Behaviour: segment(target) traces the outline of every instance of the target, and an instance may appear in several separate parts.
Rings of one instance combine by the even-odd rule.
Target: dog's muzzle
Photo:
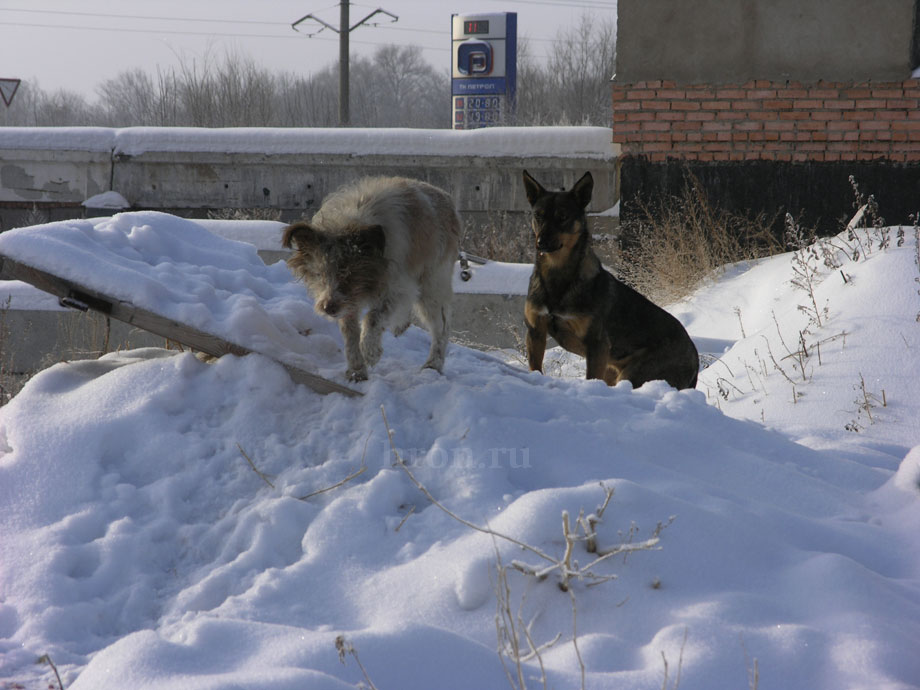
[[[316,311],[321,314],[329,317],[334,318],[338,315],[341,310],[342,305],[334,299],[325,299],[316,303]]]
[[[538,251],[542,254],[550,254],[555,252],[562,248],[562,244],[558,242],[551,244],[539,238],[536,243],[536,247]]]

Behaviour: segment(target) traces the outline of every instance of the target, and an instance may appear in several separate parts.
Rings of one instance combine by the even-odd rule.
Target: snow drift
[[[34,662],[45,653],[58,665],[67,688],[348,688],[366,680],[353,654],[338,655],[336,639],[343,635],[376,688],[506,688],[522,679],[532,687],[659,688],[666,676],[681,688],[752,687],[819,689],[920,687],[920,598],[918,382],[915,237],[846,266],[849,283],[824,270],[819,288],[830,318],[810,328],[790,278],[791,255],[738,267],[673,309],[701,347],[720,358],[701,373],[700,390],[678,392],[657,381],[638,389],[528,373],[499,357],[453,346],[443,374],[418,370],[429,344],[418,328],[385,342],[383,358],[357,399],[317,395],[292,383],[281,367],[260,354],[203,364],[191,354],[151,349],[111,354],[95,361],[61,363],[37,375],[0,413],[0,671],[8,686],[47,684],[51,670]],[[341,377],[344,366],[334,326],[318,319],[282,263],[264,268],[251,248],[212,236],[171,215],[128,214],[4,233],[0,250],[29,251],[35,237],[56,237],[69,269],[84,273],[88,264],[111,291],[125,288],[183,305],[186,314],[269,339],[286,332],[322,372]],[[430,502],[396,461],[398,457],[439,504],[459,517],[563,558],[562,514],[596,513],[608,488],[615,492],[596,529],[600,548],[648,539],[663,525],[656,546],[592,566],[607,582],[574,579],[564,593],[556,570],[542,581],[511,566],[545,566],[532,552],[470,528]],[[798,376],[779,339],[791,348],[804,328],[806,344],[834,338],[806,362],[796,392],[767,356],[765,340],[790,379]],[[525,652],[528,636],[540,650],[524,659],[522,675],[495,630],[505,601]],[[854,403],[859,374],[880,399],[871,424]],[[577,541],[572,561],[582,568],[595,558]],[[558,370],[577,376],[579,362],[560,355]],[[245,300],[246,319],[228,307],[233,300]],[[145,282],[153,274],[165,276],[166,286]]]

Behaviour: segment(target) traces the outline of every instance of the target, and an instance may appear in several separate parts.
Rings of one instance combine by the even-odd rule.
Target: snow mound
[[[914,403],[892,385],[888,411],[861,433],[847,432],[832,416],[843,404],[828,362],[812,370],[809,392],[794,406],[772,387],[720,397],[715,364],[701,374],[701,390],[676,391],[660,381],[632,388],[528,373],[480,352],[452,346],[443,375],[418,369],[428,349],[427,334],[414,327],[398,339],[386,336],[383,358],[357,397],[321,396],[292,383],[281,366],[258,354],[203,363],[190,354],[150,348],[55,366],[37,375],[0,413],[0,674],[9,683],[48,683],[48,669],[33,662],[49,653],[69,688],[351,688],[365,680],[354,653],[377,688],[507,688],[517,672],[507,644],[497,651],[496,615],[505,601],[525,651],[524,627],[541,652],[522,661],[527,687],[580,687],[583,662],[587,688],[661,688],[666,658],[672,681],[679,662],[681,690],[748,686],[755,658],[762,688],[920,688],[920,550],[914,529],[920,517]],[[282,264],[259,268],[253,248],[209,235],[201,226],[160,214],[123,214],[110,220],[33,228],[51,243],[68,244],[92,267],[102,245],[135,269],[101,270],[111,290],[127,279],[147,294],[194,312],[196,296],[223,328],[246,328],[237,311],[258,305],[275,332],[323,327]],[[853,286],[824,282],[834,315],[826,327],[848,329],[846,381],[880,357],[883,329],[905,336],[908,349],[918,347],[915,304],[892,299],[892,312],[870,322],[867,301],[916,276],[908,246],[881,252],[852,271]],[[741,375],[727,358],[773,322],[760,300],[781,296],[791,265],[788,255],[735,271],[674,310],[697,336],[721,343],[726,364]],[[557,560],[564,556],[563,515],[597,514],[609,488],[615,492],[596,529],[600,549],[660,536],[656,546],[590,566],[606,582],[574,579],[564,593],[557,569],[541,580],[515,569],[548,565],[532,551],[466,526],[427,499],[406,470],[444,507],[465,520],[527,544]],[[345,368],[333,326],[318,364]],[[798,310],[781,299],[775,308],[781,328],[799,329]],[[596,557],[575,541],[570,565],[583,569]],[[740,298],[747,337],[732,331]],[[905,387],[916,391],[917,368],[904,365]],[[506,567],[507,590],[499,584],[498,559]]]

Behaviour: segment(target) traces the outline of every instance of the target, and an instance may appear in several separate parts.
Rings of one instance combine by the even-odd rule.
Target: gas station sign
[[[514,111],[516,86],[517,13],[484,13],[486,14],[452,15],[452,117],[454,129],[470,129],[509,124]]]

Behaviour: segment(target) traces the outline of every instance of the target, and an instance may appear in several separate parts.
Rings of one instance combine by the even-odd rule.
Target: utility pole
[[[349,48],[350,29],[349,12],[350,0],[342,0],[340,4],[339,59],[339,126],[344,127],[350,125],[350,98],[349,75],[350,71]]]
[[[314,22],[320,26],[311,32],[306,32],[307,37],[312,37],[327,29],[339,34],[339,126],[348,126],[350,119],[349,104],[350,100],[349,85],[349,38],[351,31],[363,25],[378,26],[380,22],[368,22],[371,18],[379,14],[385,15],[391,18],[391,23],[399,20],[397,16],[385,10],[378,8],[353,25],[350,25],[349,11],[350,7],[350,0],[340,0],[340,20],[337,28],[312,13],[304,16],[291,24],[292,28],[299,32],[298,26],[309,21]]]

